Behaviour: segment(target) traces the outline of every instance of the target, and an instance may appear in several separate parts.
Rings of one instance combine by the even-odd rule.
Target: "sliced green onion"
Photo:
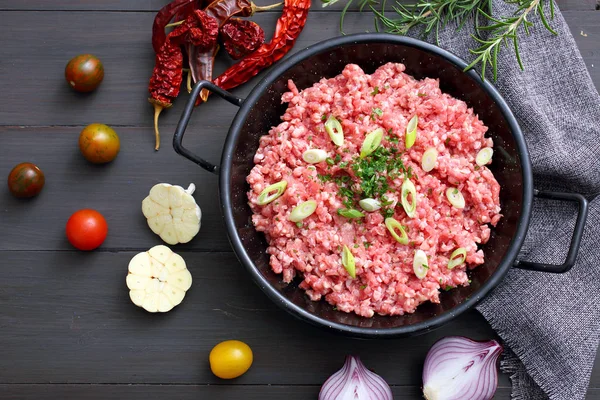
[[[418,119],[417,115],[416,115],[412,117],[407,126],[406,129],[405,145],[407,149],[411,148],[414,144],[416,140],[417,131]]]
[[[327,160],[326,159],[328,155],[326,151],[321,149],[309,149],[304,152],[302,156],[303,160],[309,164],[313,164],[321,162],[325,160]]]
[[[407,178],[403,183],[401,189],[401,202],[404,209],[406,213],[410,218],[414,218],[416,214],[417,197],[416,193],[416,189],[413,183]],[[409,194],[411,196],[411,200],[409,203]]]
[[[344,217],[352,219],[356,219],[364,217],[363,213],[355,209],[341,209],[341,208],[337,210],[338,214]]]
[[[437,162],[438,152],[435,148],[429,148],[424,152],[421,160],[421,164],[422,168],[425,172],[429,172],[434,169],[436,162]]]
[[[281,196],[284,192],[287,186],[287,181],[283,180],[267,187],[260,193],[257,200],[257,204],[261,205],[265,205],[271,202]]]
[[[293,222],[299,222],[313,214],[315,212],[317,205],[316,201],[312,200],[308,200],[296,206],[292,211],[289,216],[289,220]]]
[[[493,149],[488,147],[481,149],[478,153],[476,157],[476,164],[480,166],[483,166],[487,164],[491,161],[493,154]]]
[[[332,141],[338,146],[342,146],[344,142],[344,136],[343,129],[340,122],[333,116],[329,116],[329,117],[325,123],[325,129]]]
[[[408,237],[403,227],[395,218],[390,217],[385,219],[385,225],[388,230],[395,240],[400,243],[405,245],[408,244]],[[397,229],[400,233],[400,236],[396,231]]]
[[[425,252],[419,249],[415,251],[415,254],[413,260],[413,270],[418,279],[423,279],[427,274],[429,269],[427,256]]]
[[[373,131],[367,134],[363,142],[360,153],[360,158],[363,159],[369,155],[378,148],[380,144],[384,134],[384,130],[382,128],[378,128]]]
[[[462,264],[465,262],[467,253],[466,249],[461,247],[457,249],[451,254],[450,259],[448,263],[448,269],[453,269],[453,268]]]
[[[359,201],[359,204],[362,209],[368,212],[371,212],[379,210],[381,208],[381,204],[378,200],[371,198],[367,198]]]
[[[342,257],[342,264],[348,273],[353,279],[356,278],[355,261],[354,257],[351,252],[349,248],[345,245],[343,246]]]
[[[465,207],[465,200],[461,192],[456,188],[448,188],[446,191],[446,196],[451,205],[456,208],[461,209]]]

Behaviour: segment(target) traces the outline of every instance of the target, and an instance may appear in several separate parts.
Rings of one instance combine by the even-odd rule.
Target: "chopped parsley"
[[[388,141],[395,144],[399,143],[399,138],[396,136],[390,136],[388,139]]]
[[[347,167],[348,163],[346,162],[341,162],[339,165],[339,167],[343,169]]]
[[[417,96],[420,97],[425,97],[428,95],[425,93],[418,93]]]
[[[383,214],[385,218],[389,218],[393,217],[395,212],[393,208],[383,208]]]
[[[367,288],[367,285],[361,285],[360,288],[360,290],[363,290]]]
[[[373,113],[374,113],[379,116],[381,117],[383,115],[383,111],[379,108],[375,108],[373,109]]]
[[[358,248],[359,246],[359,245],[357,242],[355,245],[354,243],[354,248]]]
[[[334,160],[333,159],[328,157],[327,159],[326,157],[326,163],[331,166],[335,164]]]
[[[448,137],[445,141],[445,145],[448,145],[450,142],[450,138]]]
[[[335,163],[339,163],[341,160],[341,156],[340,154],[336,154],[335,158],[334,159]]]
[[[479,165],[475,165],[474,168],[474,170],[479,170],[480,168],[480,166]]]
[[[446,291],[448,291],[454,288],[453,286],[447,285],[446,285],[443,290]]]
[[[321,121],[325,122],[327,120],[327,116],[328,115],[324,114],[321,116]]]
[[[429,266],[426,264],[422,264],[422,267],[426,269],[429,269]]]
[[[379,93],[379,89],[378,86],[375,86],[373,91],[371,93],[372,96],[374,96],[378,94]]]
[[[363,213],[355,209],[343,209],[341,208],[337,210],[337,213],[342,216],[351,219],[358,219],[364,217]]]
[[[327,174],[326,175],[318,174],[317,175],[318,179],[322,182],[324,182],[331,181],[332,179],[331,175]]]
[[[296,226],[299,228],[302,228],[303,226],[304,225],[300,222],[296,222]]]
[[[308,141],[312,141],[313,137],[312,135],[309,135],[307,138]]]
[[[373,244],[369,242],[364,242],[363,244],[366,250],[367,249]]]

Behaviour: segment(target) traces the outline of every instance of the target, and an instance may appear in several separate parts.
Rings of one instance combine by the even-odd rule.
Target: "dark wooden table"
[[[182,107],[182,100],[162,117],[163,149],[154,153],[151,108],[146,101],[146,85],[154,62],[149,30],[155,13],[166,0],[88,1],[4,0],[0,2],[0,91],[5,99],[0,107],[0,176],[6,176],[15,164],[28,160],[41,166],[48,180],[42,195],[30,201],[16,201],[5,188],[0,193],[0,399],[299,399],[315,399],[321,383],[342,365],[346,353],[360,354],[366,365],[380,373],[392,385],[395,399],[418,399],[423,356],[436,340],[447,335],[464,335],[479,339],[494,337],[494,333],[477,311],[470,312],[441,329],[424,336],[388,341],[359,341],[333,335],[299,322],[272,304],[252,282],[231,251],[220,214],[217,196],[217,179],[174,153],[169,142]],[[151,315],[131,304],[125,282],[128,260],[135,254],[161,242],[148,228],[139,208],[150,187],[160,181],[183,185],[194,182],[203,214],[201,233],[189,244],[175,247],[187,260],[195,282],[182,305],[166,315]],[[596,85],[600,87],[600,14],[594,0],[560,0],[560,4]],[[223,140],[236,109],[215,97],[193,116],[192,133],[186,137],[187,145],[217,162]],[[64,226],[71,213],[80,208],[94,208],[106,215],[110,234],[102,247],[91,253],[76,252],[65,239]],[[234,381],[222,381],[212,376],[207,362],[209,350],[220,341],[235,338],[251,345],[256,359],[249,373]],[[77,139],[82,127],[96,121],[114,126],[121,137],[122,152],[112,164],[97,167],[86,162],[78,152]],[[97,92],[85,96],[71,91],[63,79],[63,68],[70,57],[88,51],[104,61],[107,76]],[[324,12],[317,3],[294,51],[321,40],[338,35],[339,7]],[[372,29],[371,15],[352,12],[347,17],[348,32]],[[589,399],[600,399],[600,363],[592,373]],[[272,32],[278,13],[257,14],[255,20]],[[509,399],[509,379],[502,374],[497,399]],[[235,91],[244,97],[256,80]],[[227,64],[224,56],[216,65],[221,71]]]

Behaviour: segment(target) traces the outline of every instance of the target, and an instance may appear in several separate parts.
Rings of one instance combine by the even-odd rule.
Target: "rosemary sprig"
[[[404,35],[414,28],[421,27],[424,37],[434,33],[437,41],[441,30],[450,22],[455,22],[457,26],[457,32],[461,30],[468,21],[473,21],[475,28],[476,34],[471,36],[480,46],[469,51],[476,57],[464,70],[470,70],[479,65],[481,69],[481,75],[484,79],[488,68],[492,69],[493,79],[496,80],[498,75],[498,55],[503,45],[507,47],[513,47],[519,68],[524,69],[518,43],[520,28],[529,36],[531,26],[535,25],[527,19],[533,13],[539,14],[542,25],[553,34],[558,34],[551,27],[545,14],[544,5],[549,2],[550,19],[554,19],[554,5],[553,0],[503,0],[507,3],[516,5],[516,10],[512,16],[502,17],[492,17],[492,0],[418,0],[414,5],[404,5],[397,2],[392,8],[395,13],[394,19],[385,15],[386,0],[379,3],[375,0],[359,0],[359,8],[361,12],[366,6],[375,14],[375,24],[378,31],[382,28],[385,32]],[[353,0],[347,0],[340,21],[340,30],[343,34],[343,25],[344,17]],[[339,0],[321,0],[324,7]],[[382,5],[379,9],[375,8],[378,4]]]

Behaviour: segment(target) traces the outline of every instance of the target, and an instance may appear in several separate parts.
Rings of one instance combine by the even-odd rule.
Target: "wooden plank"
[[[278,400],[297,400],[316,399],[321,386],[279,386],[275,385],[265,386],[229,385],[204,386],[192,385],[0,385],[0,397],[5,400],[40,400],[71,399],[104,400],[110,398],[134,400],[162,400],[166,399],[181,400],[213,399]],[[420,387],[392,386],[392,392],[395,400],[413,400],[421,398]],[[499,388],[494,398],[497,400],[510,399],[510,388]],[[591,390],[589,400],[595,400],[599,399],[597,391]]]
[[[201,250],[230,250],[222,220],[217,191],[218,181],[216,176],[207,172],[174,152],[171,145],[174,126],[164,126],[163,150],[155,152],[153,147],[154,135],[151,128],[116,127],[121,141],[121,151],[113,163],[105,165],[95,165],[85,161],[78,148],[78,138],[81,128],[71,127],[13,128],[0,127],[0,136],[3,142],[0,152],[0,175],[6,177],[15,164],[26,161],[35,162],[45,174],[46,183],[42,193],[35,199],[16,199],[6,190],[0,190],[0,202],[2,213],[0,217],[0,249],[13,250],[65,250],[72,249],[64,234],[65,224],[71,214],[81,208],[98,209],[105,217],[109,225],[109,234],[101,249],[146,249],[162,241],[148,227],[141,211],[141,203],[153,185],[164,182],[186,186],[192,182],[196,184],[195,197],[203,212],[201,230],[194,240],[177,248]],[[215,163],[219,162],[223,138],[228,128],[224,126],[204,126],[202,131],[187,133],[184,144]]]
[[[153,67],[153,53],[150,42],[151,13],[63,12],[45,13],[13,12],[0,15],[0,47],[8,61],[0,63],[0,92],[10,94],[10,100],[0,108],[0,125],[84,125],[97,121],[115,125],[150,126],[152,119],[151,108],[147,103],[147,82]],[[105,80],[96,92],[86,95],[73,93],[63,79],[64,67],[69,58],[81,52],[97,54],[104,63],[106,71]],[[596,84],[600,86],[600,54],[597,50],[597,43],[600,36],[600,13],[576,11],[564,13],[570,24]],[[319,18],[310,18],[292,53],[323,39],[338,36],[339,12],[326,12]],[[234,107],[211,101],[205,107],[204,125],[227,125],[235,111]],[[371,26],[372,16],[366,13],[349,13],[346,19],[347,33],[361,32]],[[162,124],[175,125],[184,102],[180,99],[174,108],[161,117]],[[272,31],[277,15],[272,13],[258,15],[256,19],[268,32]],[[256,78],[234,92],[244,97],[257,82]],[[232,62],[222,55],[216,64],[217,74]],[[71,29],[56,29],[57,20]],[[89,26],[99,27],[104,31],[101,36]],[[581,30],[587,32],[587,38],[579,34]]]
[[[66,11],[156,11],[169,2],[165,0],[129,0],[126,2],[115,0],[107,0],[100,2],[88,0],[69,0],[58,2],[50,2],[42,0],[28,0],[24,2],[21,0],[4,0],[0,5],[0,11],[5,10],[34,10],[39,11],[43,10]],[[556,0],[556,2],[562,10],[593,10],[596,4],[596,0]],[[316,11],[322,8],[319,0],[313,0],[313,9]],[[345,4],[345,1],[339,1],[338,4],[330,7],[342,8]],[[413,3],[410,1],[400,1],[406,3]],[[258,4],[266,4],[263,0]],[[359,6],[357,1],[355,7]]]
[[[208,253],[182,252],[194,279],[193,285],[181,305],[168,314],[152,315],[130,303],[125,282],[128,262],[135,252],[102,253],[1,251],[3,277],[0,281],[0,302],[3,306],[0,318],[0,383],[146,383],[221,384],[209,370],[207,359],[211,348],[221,340],[236,339],[245,341],[252,347],[255,357],[252,369],[234,384],[320,384],[342,365],[346,353],[359,354],[366,365],[380,373],[390,384],[419,385],[423,359],[435,340],[447,335],[464,335],[478,339],[493,338],[494,333],[477,312],[470,312],[440,330],[419,337],[394,340],[357,340],[334,335],[295,319],[272,303],[255,285],[231,253]],[[508,386],[507,376],[502,376],[502,386]]]

